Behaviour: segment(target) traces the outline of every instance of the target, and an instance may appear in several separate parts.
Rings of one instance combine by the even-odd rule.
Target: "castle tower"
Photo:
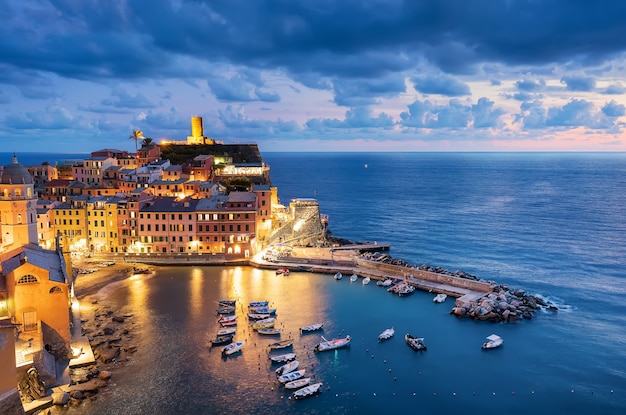
[[[4,167],[0,183],[0,251],[6,251],[32,243],[38,244],[36,211],[37,198],[32,177],[26,168],[17,161],[17,157],[14,154],[12,163]]]
[[[193,116],[191,119],[191,136],[187,137],[187,145],[200,144],[214,144],[214,140],[211,139],[203,135],[204,134],[203,129],[203,122],[202,117],[198,116]]]

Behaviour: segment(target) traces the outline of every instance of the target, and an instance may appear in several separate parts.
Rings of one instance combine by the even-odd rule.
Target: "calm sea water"
[[[138,350],[131,364],[115,369],[111,387],[102,392],[97,400],[63,412],[87,414],[222,413],[253,414],[374,414],[398,408],[426,414],[496,412],[510,414],[623,414],[626,410],[626,154],[299,154],[263,153],[283,204],[296,197],[315,197],[329,218],[333,235],[360,241],[377,241],[391,244],[391,255],[409,262],[458,269],[547,297],[559,305],[560,312],[538,312],[533,319],[514,324],[494,324],[455,318],[449,314],[453,301],[435,305],[432,294],[420,292],[405,298],[394,296],[376,285],[336,281],[328,275],[293,272],[287,277],[248,267],[164,267],[151,278],[143,277],[107,287],[100,295],[116,307],[134,314]],[[294,403],[276,381],[266,350],[270,341],[249,330],[242,305],[250,301],[266,299],[276,308],[283,339],[292,335],[298,359],[315,380],[324,382],[324,391],[317,397]],[[217,329],[215,310],[219,298],[237,298],[240,323],[236,338],[248,342],[240,355],[225,360],[206,345]],[[352,335],[351,348],[317,354],[312,351],[321,333],[299,335],[298,326],[324,321],[324,337]],[[403,341],[405,332],[424,337],[429,350],[423,353],[412,352]],[[480,347],[486,336],[496,332],[506,340],[502,348],[486,352]],[[379,344],[376,335],[393,325],[397,336]]]

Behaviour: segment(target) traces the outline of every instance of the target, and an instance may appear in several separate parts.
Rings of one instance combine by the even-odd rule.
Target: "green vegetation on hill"
[[[257,144],[199,144],[195,145],[175,144],[160,145],[162,159],[169,159],[172,164],[188,164],[192,162],[194,157],[201,155],[225,156],[231,157],[234,163],[259,163],[263,161],[259,150]]]

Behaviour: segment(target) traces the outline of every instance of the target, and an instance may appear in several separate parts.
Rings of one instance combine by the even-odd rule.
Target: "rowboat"
[[[222,299],[218,301],[218,303],[220,307],[227,306],[234,307],[236,303],[236,300]]]
[[[277,350],[275,349],[280,349],[289,347],[293,345],[293,339],[285,339],[287,340],[276,341],[278,342],[271,343],[268,345],[270,349]]]
[[[278,381],[283,384],[288,382],[302,378],[306,372],[306,369],[300,369],[302,370],[295,371],[278,377]]]
[[[433,299],[433,302],[437,303],[441,303],[445,301],[447,299],[447,295],[443,293],[439,293],[441,294],[437,294]]]
[[[251,313],[250,314],[249,312],[248,317],[250,320],[261,320],[265,319],[270,318],[270,314]]]
[[[352,274],[350,277],[350,282],[355,282],[358,278],[359,277],[355,274]]]
[[[249,303],[249,308],[262,307],[268,307],[269,303],[269,301],[255,301]]]
[[[319,352],[331,350],[341,348],[349,345],[352,337],[348,335],[344,338],[337,338],[329,340],[326,339],[322,336],[323,341],[317,344],[314,349]]]
[[[268,319],[261,321],[257,321],[256,323],[252,325],[252,329],[255,330],[266,329],[273,328],[275,324],[275,319]]]
[[[335,281],[336,280],[338,280],[342,279],[342,274],[341,272],[337,272],[334,276]]]
[[[218,318],[218,322],[222,323],[224,322],[233,321],[237,320],[238,316],[236,315],[222,315]]]
[[[301,327],[300,330],[301,333],[307,332],[311,332],[319,330],[323,328],[323,323],[317,323],[310,325]]]
[[[228,356],[238,352],[241,351],[242,347],[245,345],[245,341],[241,341],[233,343],[232,343],[226,346],[222,349],[222,354],[226,356]]]
[[[228,306],[226,307],[218,308],[217,311],[218,314],[230,314],[235,312],[235,308],[233,307]]]
[[[227,344],[232,342],[233,338],[234,335],[230,335],[218,336],[214,339],[210,340],[212,346]]]
[[[297,354],[293,353],[285,353],[287,354],[283,354],[274,356],[270,356],[270,360],[275,363],[284,363],[295,359]]]
[[[405,340],[406,342],[413,350],[418,351],[425,351],[427,348],[423,340],[425,339],[421,338],[418,338],[408,334],[405,335]]]
[[[312,378],[308,377],[306,378],[301,378],[284,384],[285,389],[298,389],[309,384]]]
[[[371,281],[370,277],[366,277],[362,280],[362,284],[365,285],[369,284],[370,280]]]
[[[281,366],[275,370],[276,375],[278,376],[285,375],[296,370],[297,369],[299,365],[299,361],[298,360],[294,360]]]
[[[264,335],[280,335],[281,331],[280,329],[272,328],[260,328],[262,329],[257,329],[257,333]]]
[[[305,387],[294,392],[290,398],[291,399],[292,398],[296,400],[301,399],[303,399],[314,395],[320,392],[322,387],[323,383],[319,382]]]
[[[236,329],[232,328],[227,328],[225,329],[219,329],[217,332],[217,336],[220,336],[233,335],[236,333]]]
[[[250,313],[265,314],[269,314],[271,315],[276,313],[276,308],[258,307],[252,307],[254,308],[249,308]]]
[[[221,320],[220,325],[224,327],[229,327],[236,326],[237,324],[237,320],[228,320],[226,321],[222,321]]]

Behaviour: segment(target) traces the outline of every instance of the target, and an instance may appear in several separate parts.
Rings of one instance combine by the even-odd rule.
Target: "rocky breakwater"
[[[114,311],[108,306],[99,306],[98,301],[94,300],[90,304],[94,306],[88,316],[84,315],[81,321],[82,332],[88,339],[94,354],[95,363],[87,366],[70,368],[70,375],[71,383],[61,396],[53,394],[54,403],[58,405],[77,405],[86,399],[94,400],[101,389],[105,388],[111,378],[115,368],[132,360],[132,355],[136,350],[136,346],[131,345],[133,338],[133,324],[132,315],[121,310]]]
[[[459,317],[467,317],[481,321],[504,322],[515,322],[524,319],[532,319],[535,311],[546,308],[553,311],[557,310],[556,306],[548,303],[539,297],[527,294],[521,289],[511,289],[506,285],[494,285],[493,291],[475,301],[463,303],[457,300],[455,307],[449,312]]]

